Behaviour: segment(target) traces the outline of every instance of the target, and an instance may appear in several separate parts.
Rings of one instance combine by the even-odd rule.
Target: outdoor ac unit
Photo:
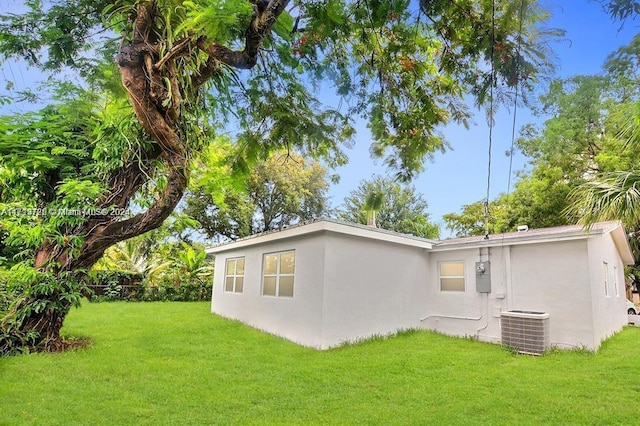
[[[549,329],[549,314],[545,312],[536,312],[528,311],[513,310],[505,312],[501,312],[501,333],[502,345],[514,348],[520,353],[537,355],[541,354],[550,348]]]

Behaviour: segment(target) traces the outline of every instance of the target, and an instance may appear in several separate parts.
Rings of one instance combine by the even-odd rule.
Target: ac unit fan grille
[[[501,313],[501,332],[502,344],[516,349],[520,353],[537,355],[541,354],[550,348],[549,335],[549,314],[540,312],[509,311]]]

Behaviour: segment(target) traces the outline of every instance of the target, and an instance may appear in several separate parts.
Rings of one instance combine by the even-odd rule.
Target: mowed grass
[[[424,332],[410,332],[387,339],[378,339],[323,352],[305,348],[209,313],[210,303],[90,303],[70,313],[64,331],[69,336],[90,336],[94,342],[89,348],[72,352],[0,358],[0,424],[157,424],[467,424],[636,424],[640,416],[640,328],[627,328],[606,342],[597,354],[582,352],[554,352],[541,357],[515,355],[498,346]]]

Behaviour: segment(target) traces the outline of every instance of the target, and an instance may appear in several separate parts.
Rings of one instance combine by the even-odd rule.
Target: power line
[[[520,80],[520,68],[522,40],[523,21],[525,6],[525,0],[521,0],[519,14],[519,25],[517,45],[517,60],[515,69],[516,77],[514,88],[514,111],[512,124],[511,143],[509,154],[510,159],[509,162],[509,169],[507,191],[507,201],[511,191],[511,178],[512,174],[513,158],[515,139],[516,120],[517,114],[518,89]]]
[[[491,34],[490,63],[491,67],[490,74],[489,125],[489,135],[488,158],[487,187],[486,196],[484,204],[485,222],[485,239],[489,239],[489,206],[490,188],[491,172],[492,150],[492,142],[494,122],[494,92],[493,88],[495,79],[494,52],[495,38],[495,14],[496,16],[495,0],[492,3],[492,22],[491,20],[492,28]]]

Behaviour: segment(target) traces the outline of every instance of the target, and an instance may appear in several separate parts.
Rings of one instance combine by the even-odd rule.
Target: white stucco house
[[[320,219],[278,231],[261,234],[209,248],[207,252],[216,257],[211,311],[309,347],[324,349],[374,336],[392,334],[403,329],[428,329],[455,336],[472,336],[484,341],[501,343],[540,338],[536,333],[542,333],[545,347],[597,349],[603,340],[626,325],[624,267],[634,261],[624,230],[618,222],[597,223],[588,231],[578,225],[525,231],[496,235],[434,241],[331,219]],[[520,336],[509,334],[519,330],[531,320],[533,327]]]

